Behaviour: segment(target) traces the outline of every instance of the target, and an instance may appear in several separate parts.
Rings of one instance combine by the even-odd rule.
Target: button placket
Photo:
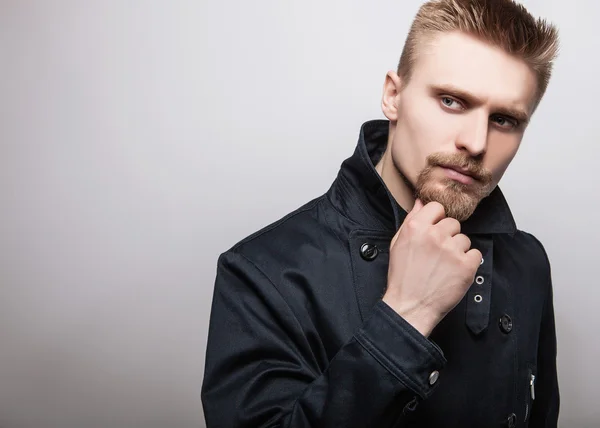
[[[475,334],[479,334],[485,330],[489,324],[491,302],[492,280],[493,267],[492,263],[493,257],[493,238],[486,236],[471,237],[472,248],[477,248],[482,254],[482,259],[474,280],[467,294],[466,311],[466,323],[468,328]]]

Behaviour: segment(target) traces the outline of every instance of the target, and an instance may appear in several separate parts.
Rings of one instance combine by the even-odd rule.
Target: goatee
[[[420,199],[425,204],[434,201],[439,202],[444,208],[447,216],[462,222],[471,216],[482,199],[490,194],[494,187],[491,172],[484,168],[480,161],[463,153],[435,153],[427,156],[427,166],[420,172],[414,189],[415,197]],[[441,167],[459,170],[465,170],[473,179],[472,183],[468,184],[461,183],[447,176],[437,177],[435,173],[437,167]]]

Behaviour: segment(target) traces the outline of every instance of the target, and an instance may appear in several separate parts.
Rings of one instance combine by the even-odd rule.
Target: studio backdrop
[[[408,28],[422,1],[260,0],[129,0],[0,0],[0,428],[187,428],[204,426],[200,396],[209,316],[217,257],[238,241],[327,190],[342,161],[353,153],[361,123],[381,117],[380,102],[385,73],[396,67]],[[548,18],[560,28],[562,48],[549,89],[526,134],[519,153],[500,183],[520,229],[533,233],[544,243],[552,264],[555,293],[562,428],[600,427],[598,396],[600,349],[599,293],[600,137],[598,69],[600,4],[594,0],[531,0],[524,2],[533,14]]]

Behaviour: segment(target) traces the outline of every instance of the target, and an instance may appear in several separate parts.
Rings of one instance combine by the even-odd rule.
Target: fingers
[[[468,258],[469,262],[476,266],[479,266],[483,257],[481,252],[476,249],[472,249],[466,252],[466,257]]]
[[[419,222],[419,223],[430,224],[432,225],[437,223],[446,217],[444,207],[438,202],[429,202],[429,203],[419,208],[419,210],[415,214],[411,215],[411,220],[415,220]]]
[[[438,229],[442,235],[452,237],[459,234],[461,230],[461,226],[460,222],[453,218],[447,217],[438,222],[434,227],[438,228]]]
[[[471,241],[466,235],[462,234],[458,234],[451,238],[451,245],[458,250],[464,253],[468,252],[470,250],[471,246]]]

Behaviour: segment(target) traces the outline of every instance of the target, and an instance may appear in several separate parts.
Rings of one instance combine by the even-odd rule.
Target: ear
[[[401,80],[395,71],[388,71],[384,83],[382,99],[382,110],[385,116],[392,122],[396,122],[398,117],[398,110],[399,96],[401,85]]]

